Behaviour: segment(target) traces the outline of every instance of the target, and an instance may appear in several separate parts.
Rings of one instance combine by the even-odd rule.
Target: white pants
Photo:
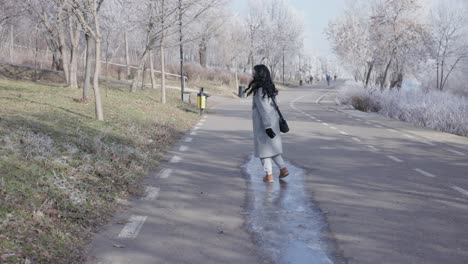
[[[268,175],[272,175],[273,173],[273,162],[281,169],[285,167],[285,163],[281,155],[279,155],[269,158],[261,158],[261,160],[264,170]]]

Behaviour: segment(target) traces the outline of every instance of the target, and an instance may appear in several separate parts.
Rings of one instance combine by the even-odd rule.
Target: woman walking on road
[[[279,116],[273,104],[273,101],[278,92],[271,78],[270,72],[265,65],[256,65],[254,68],[253,79],[250,83],[246,91],[248,96],[253,95],[252,113],[255,153],[255,157],[260,158],[266,174],[263,179],[265,182],[274,183],[273,172],[273,161],[280,169],[279,179],[286,178],[289,174],[282,157],[282,141],[280,135],[279,120]]]

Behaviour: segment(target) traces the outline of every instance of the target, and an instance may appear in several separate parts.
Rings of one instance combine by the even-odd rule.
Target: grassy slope
[[[80,252],[93,229],[107,220],[118,205],[119,200],[141,192],[140,182],[150,168],[156,167],[165,150],[185,131],[196,122],[197,114],[184,110],[176,101],[178,91],[168,91],[169,103],[164,106],[159,103],[159,93],[151,89],[131,94],[126,90],[110,89],[108,97],[103,97],[104,110],[106,122],[94,121],[94,103],[77,103],[81,91],[64,88],[0,80],[0,262],[15,263],[29,259],[39,263],[69,263],[82,261]]]

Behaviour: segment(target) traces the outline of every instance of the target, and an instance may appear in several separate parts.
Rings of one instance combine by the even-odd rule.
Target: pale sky
[[[324,32],[325,28],[327,27],[330,20],[332,20],[341,13],[347,0],[289,0],[289,3],[291,3],[297,11],[303,14],[305,25],[305,33],[304,31],[305,39],[305,51],[311,55],[330,56],[332,52],[331,52],[327,38]],[[237,10],[240,14],[246,12],[247,0],[232,0],[232,4],[235,10]]]

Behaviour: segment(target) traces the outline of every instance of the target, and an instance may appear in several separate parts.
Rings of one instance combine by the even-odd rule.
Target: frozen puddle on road
[[[333,263],[328,254],[328,246],[322,236],[325,232],[326,226],[323,216],[314,204],[304,188],[304,170],[287,163],[290,174],[281,184],[277,179],[278,171],[275,167],[275,184],[267,184],[262,181],[264,173],[259,159],[252,156],[244,166],[244,170],[247,175],[248,187],[247,221],[248,225],[248,230],[261,252],[261,255],[273,263],[282,264],[288,263],[295,264],[303,263],[312,264],[329,264]]]

